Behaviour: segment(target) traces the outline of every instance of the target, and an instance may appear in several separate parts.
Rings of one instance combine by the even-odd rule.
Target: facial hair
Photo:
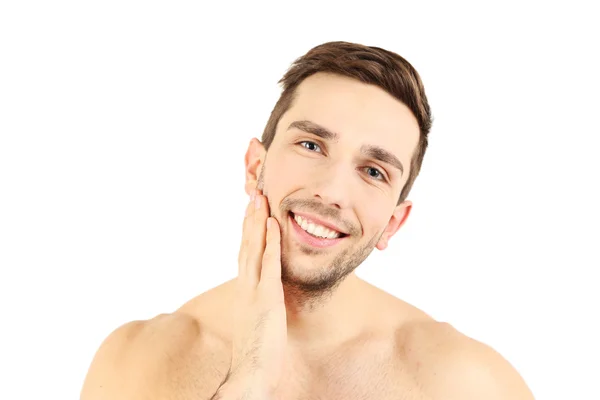
[[[372,251],[383,234],[383,231],[372,236],[367,243],[361,244],[357,243],[353,246],[347,246],[335,256],[332,261],[325,262],[320,265],[312,265],[309,272],[301,266],[293,264],[293,258],[287,247],[281,246],[281,278],[286,294],[286,302],[294,300],[294,306],[313,309],[332,295],[337,287],[365,260]],[[325,216],[334,220],[341,221],[339,210],[330,208],[319,202],[307,200],[284,199],[279,208],[280,219],[287,218],[291,209],[300,205],[304,211],[312,210],[315,214]],[[266,197],[268,202],[271,216],[275,217],[272,206],[268,198],[268,194],[264,187],[264,177],[266,169],[266,163],[264,163],[259,176],[257,187]],[[347,228],[349,235],[345,240],[353,240],[361,234],[362,230],[349,224],[344,224]],[[292,233],[287,231],[290,225],[278,219],[281,230],[281,243],[288,243],[284,240]],[[315,264],[321,251],[303,246],[300,250],[306,255],[315,255]]]

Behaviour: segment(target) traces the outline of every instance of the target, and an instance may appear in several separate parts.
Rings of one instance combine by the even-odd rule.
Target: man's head
[[[343,42],[332,42],[315,47],[294,63],[281,80],[283,92],[270,117],[260,142],[252,139],[246,157],[246,192],[258,187],[268,199],[272,215],[279,221],[282,235],[282,278],[285,283],[306,292],[322,293],[336,286],[368,256],[375,246],[382,251],[408,217],[412,205],[406,198],[419,171],[427,145],[427,137],[431,124],[431,114],[420,78],[412,66],[400,56],[382,49]],[[342,234],[342,238],[315,243],[302,229],[311,220],[320,220]],[[313,233],[320,236],[334,235],[329,231],[321,230]]]

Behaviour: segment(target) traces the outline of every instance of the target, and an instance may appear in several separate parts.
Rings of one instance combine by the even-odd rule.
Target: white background
[[[260,135],[280,92],[276,83],[293,60],[324,41],[343,40],[386,48],[405,56],[421,73],[435,118],[423,169],[409,198],[414,202],[413,214],[385,252],[376,251],[357,271],[362,277],[498,350],[520,371],[538,399],[599,399],[599,346],[597,272],[599,267],[598,122],[598,23],[590,2],[457,3],[395,2],[257,4],[253,2],[204,6],[198,2],[114,1],[92,2],[48,2],[4,1],[0,6],[0,309],[0,399],[76,399],[93,356],[103,339],[120,324],[172,311],[192,297],[235,276],[242,217],[247,198],[243,190],[243,158],[249,139]]]

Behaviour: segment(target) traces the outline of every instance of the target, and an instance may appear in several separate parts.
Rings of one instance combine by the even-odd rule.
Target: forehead
[[[359,148],[363,144],[380,146],[396,155],[408,169],[413,152],[418,142],[419,130],[417,121],[409,108],[379,87],[362,83],[352,78],[326,73],[317,73],[307,78],[298,86],[293,104],[281,119],[278,129],[284,135],[290,123],[299,120],[309,120],[339,134],[341,142]]]

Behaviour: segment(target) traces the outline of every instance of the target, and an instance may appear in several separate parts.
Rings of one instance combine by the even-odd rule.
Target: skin
[[[266,378],[278,377],[273,399],[325,398],[330,399],[490,399],[534,399],[530,391],[512,365],[490,347],[458,332],[451,325],[433,320],[429,315],[358,278],[354,271],[375,248],[382,251],[406,221],[412,206],[410,201],[396,204],[402,188],[408,178],[411,157],[418,140],[419,127],[409,108],[379,88],[341,76],[319,73],[306,78],[298,87],[296,100],[279,121],[275,138],[268,151],[256,138],[251,140],[245,157],[247,194],[254,194],[262,206],[245,219],[240,259],[271,253],[264,225],[269,215],[276,220],[278,262],[268,264],[272,282],[279,282],[283,295],[284,336],[277,333],[279,328],[264,332],[261,339],[282,351],[266,356],[272,368]],[[194,298],[172,314],[164,314],[148,321],[135,321],[117,329],[103,343],[93,361],[82,391],[82,400],[156,398],[211,399],[225,380],[231,365],[244,365],[235,349],[243,329],[234,304],[251,303],[245,289],[249,279],[243,261],[238,277]],[[329,249],[316,249],[299,241],[288,212],[305,212],[336,224],[349,235]],[[377,146],[397,158],[404,170],[360,152],[366,146]],[[253,382],[246,368],[241,379],[234,379],[222,398],[238,398],[236,391]],[[314,134],[306,121],[337,134],[336,139]]]

